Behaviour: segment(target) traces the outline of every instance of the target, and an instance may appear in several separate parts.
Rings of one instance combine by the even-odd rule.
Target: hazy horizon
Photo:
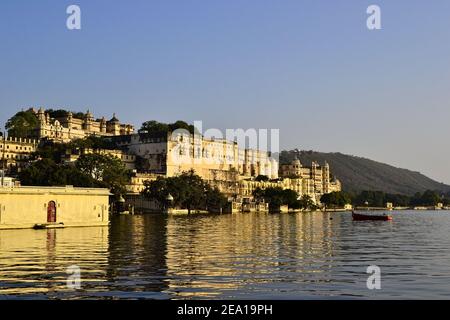
[[[450,67],[450,1],[438,0],[431,4],[426,1],[348,1],[336,3],[304,1],[245,1],[231,0],[226,2],[134,1],[79,0],[75,2],[53,0],[34,2],[9,0],[0,2],[0,36],[2,40],[0,88],[0,126],[17,111],[30,107],[63,108],[84,112],[89,108],[97,117],[117,115],[121,121],[138,126],[147,119],[165,122],[202,120],[205,128],[280,128],[280,150],[296,149],[343,153],[363,157],[425,174],[439,182],[450,184],[449,166],[450,150],[444,142],[450,133],[447,121],[450,117],[449,99]],[[70,31],[66,28],[66,8],[71,4],[80,5],[82,12],[82,30]],[[366,9],[371,3],[381,6],[382,30],[369,31],[366,26]]]

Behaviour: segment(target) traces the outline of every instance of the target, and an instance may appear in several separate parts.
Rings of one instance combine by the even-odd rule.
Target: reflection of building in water
[[[169,217],[167,228],[167,272],[170,292],[176,292],[178,296],[189,298],[208,297],[235,298],[234,292],[245,292],[246,286],[251,286],[251,291],[270,287],[277,291],[277,278],[283,277],[283,283],[279,285],[292,290],[301,291],[297,284],[304,282],[328,282],[331,278],[331,268],[329,261],[333,255],[332,238],[336,236],[332,230],[332,222],[327,214],[295,214],[293,215],[238,215],[200,218],[193,224],[184,217]]]
[[[334,239],[340,235],[335,234],[336,228],[332,227],[333,222],[330,218],[330,213],[306,213],[294,215],[280,215],[279,237],[282,241],[279,253],[279,257],[291,257],[296,260],[295,264],[288,260],[285,262],[280,258],[280,267],[285,271],[289,271],[294,272],[296,277],[299,273],[298,281],[317,282],[328,282],[331,278],[331,265],[330,260],[335,254],[333,244]]]
[[[164,292],[167,288],[166,279],[166,217],[161,215],[146,215],[142,216],[123,216],[115,217],[110,229],[111,233],[109,245],[110,251],[107,273],[108,281],[118,290],[122,291],[145,292],[149,293]],[[130,278],[137,279],[135,283],[130,284]]]
[[[105,271],[108,260],[108,238],[109,232],[108,227],[90,227],[88,228],[76,228],[45,230],[36,231],[28,229],[16,230],[0,230],[0,295],[5,294],[21,296],[28,295],[39,298],[40,297],[51,298],[53,294],[69,294],[76,295],[78,292],[71,292],[67,288],[66,283],[68,275],[66,271],[69,266],[75,265],[80,267],[82,275],[82,287],[85,292],[95,289],[99,282],[105,281]]]

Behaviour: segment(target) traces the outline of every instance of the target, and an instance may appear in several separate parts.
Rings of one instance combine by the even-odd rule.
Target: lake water
[[[155,215],[114,217],[110,227],[72,228],[53,230],[0,230],[0,299],[18,298],[23,299],[248,299],[398,299],[403,298],[450,299],[450,212],[429,211],[413,212],[394,212],[394,222],[353,222],[349,213],[253,214],[205,216],[178,216],[168,217]],[[381,290],[367,290],[367,268],[370,264],[381,267]],[[73,265],[79,266],[81,273],[81,290],[67,289],[67,268]]]

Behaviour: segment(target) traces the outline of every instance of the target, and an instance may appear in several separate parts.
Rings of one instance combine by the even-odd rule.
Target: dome
[[[113,116],[109,122],[116,123],[120,122],[119,121],[119,120],[116,116],[115,112],[113,115]]]

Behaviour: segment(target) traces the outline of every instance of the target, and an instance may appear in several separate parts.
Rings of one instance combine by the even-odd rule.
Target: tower
[[[313,182],[314,188],[314,192],[316,193],[320,193],[322,188],[322,181],[321,172],[319,172],[319,165],[317,162],[313,161],[311,165],[311,178]]]
[[[67,126],[69,129],[72,128],[73,116],[72,112],[69,111],[67,115]]]
[[[43,138],[45,137],[45,133],[47,124],[47,120],[46,117],[45,112],[42,107],[41,107],[38,112],[38,127],[36,131],[37,131],[37,137],[38,139]]]
[[[330,193],[330,167],[327,161],[326,163],[326,160],[323,169],[323,192],[326,193]]]
[[[114,113],[112,118],[107,123],[107,132],[115,136],[120,135],[120,122],[115,113]]]
[[[106,121],[105,117],[102,117],[101,121],[100,122],[100,132],[102,133],[106,133],[107,131]]]
[[[85,113],[84,126],[84,130],[88,132],[90,132],[92,129],[92,123],[94,120],[93,114],[88,110],[87,111],[86,115]]]
[[[301,175],[301,171],[302,165],[300,161],[296,156],[291,165],[292,166],[292,170],[291,174],[295,175],[300,177]]]
[[[44,111],[42,107],[41,107],[38,112],[38,119],[39,123],[41,126],[45,126],[47,124],[46,121],[46,116]]]

